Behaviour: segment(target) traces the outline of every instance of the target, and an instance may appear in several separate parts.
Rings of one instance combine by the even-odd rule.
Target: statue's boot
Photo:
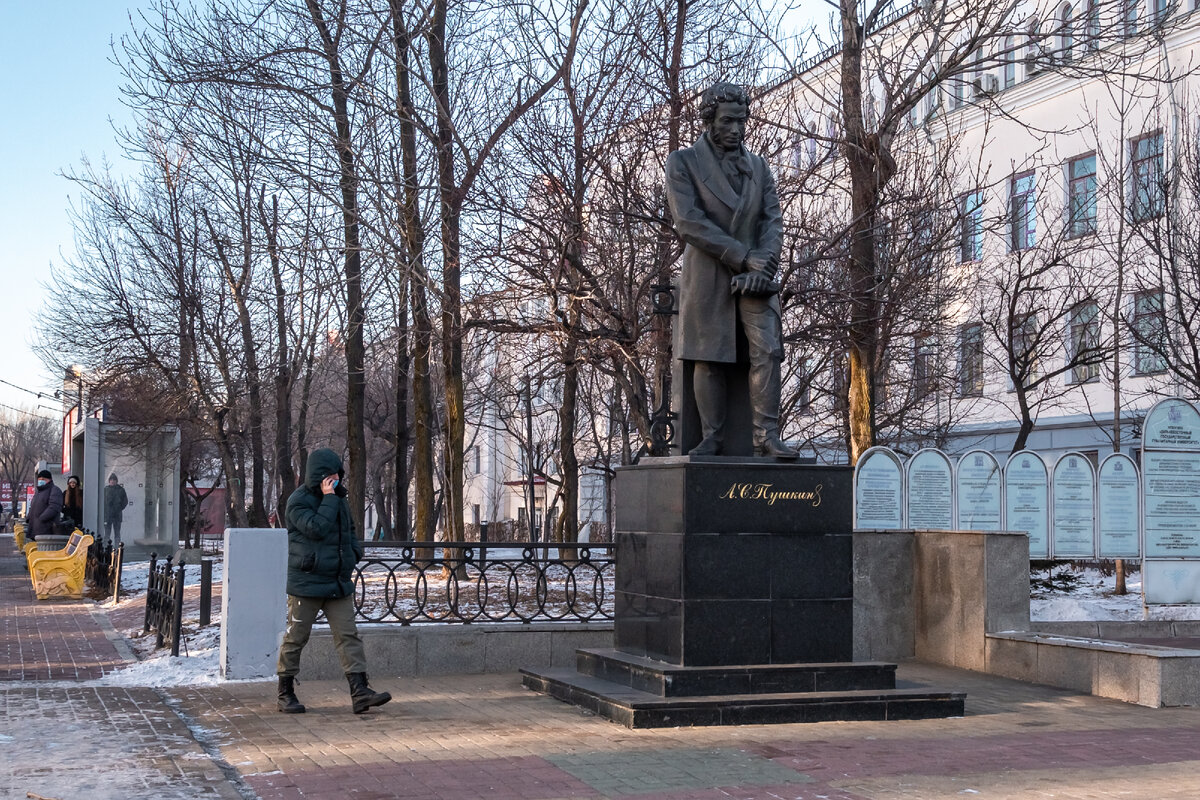
[[[778,414],[781,397],[781,360],[772,358],[761,364],[752,364],[749,376],[754,429],[753,433],[754,451],[757,456],[791,459],[797,458],[799,453],[784,443],[779,437]]]
[[[701,423],[703,438],[699,444],[689,450],[688,455],[716,455],[721,453],[727,410],[725,370],[720,364],[709,364],[705,362],[696,362],[693,368],[693,391]]]

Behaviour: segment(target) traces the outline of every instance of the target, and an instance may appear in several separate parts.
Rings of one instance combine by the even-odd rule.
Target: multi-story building
[[[907,452],[934,445],[956,454],[979,446],[1005,457],[1019,442],[1052,458],[1071,449],[1098,459],[1116,449],[1139,456],[1140,419],[1160,396],[1200,394],[1200,328],[1193,319],[1200,292],[1200,110],[1191,101],[1200,53],[1200,0],[1088,0],[1020,3],[984,0],[974,3],[921,2],[897,8],[865,33],[861,87],[865,142],[843,132],[843,57],[838,47],[816,55],[756,97],[751,147],[772,157],[788,228],[784,259],[787,381],[784,434],[821,460],[846,462],[846,373],[844,320],[851,297],[840,293],[852,215],[847,160],[860,147],[884,161],[892,177],[881,193],[870,233],[878,270],[881,343],[874,391],[879,439]],[[529,444],[518,402],[484,410],[468,454],[467,520],[526,519]],[[535,446],[556,436],[551,379],[534,392]],[[605,469],[581,489],[580,521],[605,519]],[[535,478],[536,509],[553,502],[553,491]]]

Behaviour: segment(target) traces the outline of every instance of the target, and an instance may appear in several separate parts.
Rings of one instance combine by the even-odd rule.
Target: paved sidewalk
[[[996,800],[1119,798],[1137,800],[1200,798],[1200,709],[1150,709],[962,671],[911,663],[900,666],[901,680],[968,692],[964,718],[924,721],[630,730],[522,688],[516,674],[404,679],[374,676],[371,683],[396,695],[393,703],[360,716],[350,714],[347,687],[343,681],[302,682],[297,689],[310,711],[302,716],[275,712],[272,682],[160,689],[108,686],[98,677],[122,666],[124,650],[88,603],[37,604],[27,590],[9,538],[0,538],[0,753],[0,797],[24,798],[29,791],[55,800],[125,798],[302,800],[401,798],[519,800],[574,798],[660,800],[941,800],[969,797]]]

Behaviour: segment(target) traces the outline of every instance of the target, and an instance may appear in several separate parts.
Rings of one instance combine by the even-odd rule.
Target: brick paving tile
[[[0,686],[0,718],[4,718],[6,734],[0,735],[4,756],[0,761],[0,798],[24,798],[27,792],[55,798],[85,798],[89,800],[119,800],[154,797],[158,800],[237,800],[241,797],[222,771],[202,749],[182,720],[163,704],[154,690],[143,688],[99,687],[58,688],[42,687],[17,688]]]
[[[118,669],[126,663],[93,617],[90,603],[61,600],[37,601],[25,568],[23,555],[17,553],[12,535],[0,537],[0,681],[71,680],[89,680]]]
[[[514,675],[372,680],[397,698],[392,704],[358,717],[347,712],[345,685],[335,681],[301,682],[298,692],[311,711],[303,716],[275,713],[270,683],[236,683],[171,691],[263,800],[321,797],[332,773],[346,786],[395,797],[466,798],[519,796],[527,798],[603,797],[648,800],[887,800],[975,796],[995,798],[1121,798],[1200,797],[1200,709],[1149,709],[984,675],[917,664],[903,664],[899,674],[909,681],[969,692],[966,718],[901,722],[629,730],[524,689]],[[337,753],[352,758],[354,766],[329,767]]]

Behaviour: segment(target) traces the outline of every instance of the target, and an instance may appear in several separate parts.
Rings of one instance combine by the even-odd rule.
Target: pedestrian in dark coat
[[[27,511],[28,529],[25,536],[33,542],[39,535],[54,533],[54,521],[58,518],[63,506],[63,492],[53,483],[51,473],[47,470],[40,470],[36,476],[36,491]]]
[[[115,548],[120,542],[123,516],[123,509],[129,505],[128,496],[125,489],[118,481],[118,477],[115,472],[110,474],[107,484],[104,489],[104,518],[105,538],[110,540]]]
[[[295,490],[287,501],[285,516],[289,542],[287,580],[288,622],[277,665],[279,710],[285,713],[302,713],[306,710],[294,693],[294,679],[299,670],[301,652],[309,638],[312,626],[319,612],[324,611],[351,691],[353,712],[357,714],[390,701],[391,695],[386,692],[376,692],[368,685],[364,648],[355,623],[354,586],[353,577],[355,564],[364,556],[363,546],[356,536],[343,484],[344,471],[340,458],[332,449],[323,448],[312,451],[307,460],[304,485]]]
[[[73,520],[76,528],[82,528],[83,522],[83,496],[80,479],[75,475],[68,477],[67,489],[64,493],[63,513]]]

